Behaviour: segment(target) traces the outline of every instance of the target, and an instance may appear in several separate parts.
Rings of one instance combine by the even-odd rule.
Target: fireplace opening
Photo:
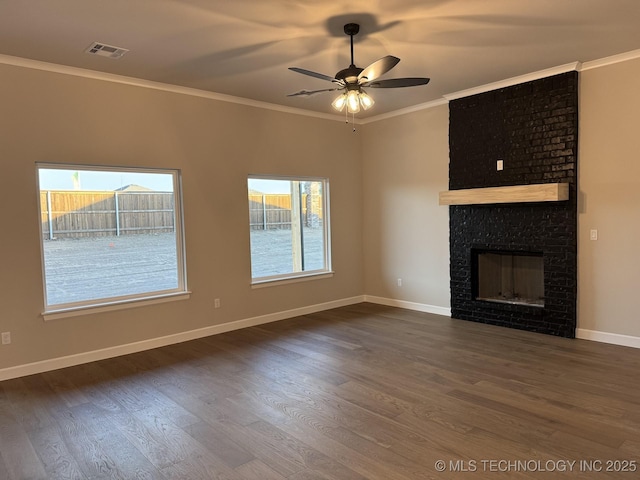
[[[483,301],[544,307],[544,277],[543,256],[542,252],[499,251],[493,250],[480,250],[472,249],[474,272],[473,280],[474,298]]]

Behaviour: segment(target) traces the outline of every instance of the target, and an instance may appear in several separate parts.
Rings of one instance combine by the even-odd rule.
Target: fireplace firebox
[[[533,252],[482,250],[472,249],[473,291],[475,300],[491,302],[534,306],[535,307],[544,307],[544,269],[542,252]]]

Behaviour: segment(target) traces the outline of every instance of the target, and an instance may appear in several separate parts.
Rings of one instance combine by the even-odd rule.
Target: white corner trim
[[[97,350],[6,368],[0,370],[0,381],[49,371],[139,352],[240,329],[255,326],[326,310],[364,302],[364,296],[356,296],[313,305],[244,319],[165,336]]]
[[[573,62],[566,64],[530,73],[510,78],[480,86],[443,95],[449,101],[470,96],[520,84],[572,71],[580,70],[580,62]]]
[[[447,307],[436,306],[432,305],[413,302],[375,296],[365,295],[364,297],[364,301],[377,304],[401,308],[416,311],[446,316],[451,317],[451,309]]]
[[[583,63],[579,71],[583,71],[601,67],[623,62],[640,58],[640,49],[639,49],[628,52],[614,55],[600,59],[595,60],[586,62]]]
[[[640,348],[640,337],[591,330],[578,328],[576,331],[576,338],[593,341],[636,348]]]

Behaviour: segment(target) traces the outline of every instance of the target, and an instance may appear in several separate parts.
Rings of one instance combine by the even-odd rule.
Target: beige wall
[[[640,60],[633,60],[599,68],[583,71],[580,78],[579,152],[579,185],[581,194],[579,198],[578,278],[578,328],[640,337],[640,315],[638,307],[640,280],[640,160],[640,91],[637,86],[640,75]],[[589,235],[591,229],[598,229],[598,241],[591,241]]]
[[[9,228],[0,235],[0,331],[11,331],[13,344],[0,347],[0,369],[139,341],[364,294],[449,309],[448,208],[438,206],[438,192],[448,188],[448,109],[445,105],[363,125],[357,135],[342,123],[141,88],[10,66],[0,64],[0,165],[0,216]],[[183,176],[188,278],[193,295],[190,300],[44,322],[40,314],[43,307],[35,162],[53,162],[181,168]],[[640,337],[635,298],[640,279],[640,261],[636,249],[640,239],[640,174],[638,122],[640,99],[635,79],[640,75],[640,59],[586,71],[581,74],[579,153],[579,329]],[[327,176],[331,183],[333,278],[251,290],[245,184],[248,173]],[[589,229],[599,229],[599,241],[589,241]],[[212,298],[222,298],[222,308],[213,310]]]
[[[360,140],[343,123],[142,88],[4,65],[0,65],[0,160],[2,167],[0,182],[0,216],[7,229],[0,234],[0,331],[11,331],[13,344],[0,347],[0,369],[7,367],[135,342],[228,322],[346,298],[363,294],[362,263]],[[188,281],[193,294],[190,300],[49,321],[42,320],[43,301],[35,163],[43,161],[71,163],[181,168],[184,196]],[[331,189],[332,250],[335,275],[331,278],[251,290],[246,180],[248,173],[328,176]],[[213,310],[213,297],[221,298],[222,308]]]
[[[365,125],[363,138],[364,246],[365,292],[369,295],[393,299],[446,309],[450,308],[449,269],[448,207],[438,206],[438,192],[448,189],[449,150],[448,145],[448,104]],[[397,283],[398,278],[403,279],[401,288]]]

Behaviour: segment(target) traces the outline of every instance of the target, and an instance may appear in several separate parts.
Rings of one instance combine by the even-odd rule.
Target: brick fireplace
[[[452,317],[566,337],[574,337],[576,324],[577,242],[577,159],[578,72],[568,72],[562,74],[456,100],[450,101],[450,191],[491,187],[553,183],[567,183],[569,187],[568,199],[560,201],[450,205],[450,259]],[[542,286],[518,286],[515,290],[532,291],[537,300],[518,301],[502,300],[480,295],[478,282],[479,262],[488,270],[493,269],[494,296],[510,294],[508,276],[520,276],[519,270],[534,268]],[[505,270],[509,264],[525,265],[497,280],[498,270]],[[496,256],[479,260],[478,252],[489,252]],[[503,170],[497,170],[497,160],[503,160]],[[491,267],[491,263],[498,263],[500,267]]]

